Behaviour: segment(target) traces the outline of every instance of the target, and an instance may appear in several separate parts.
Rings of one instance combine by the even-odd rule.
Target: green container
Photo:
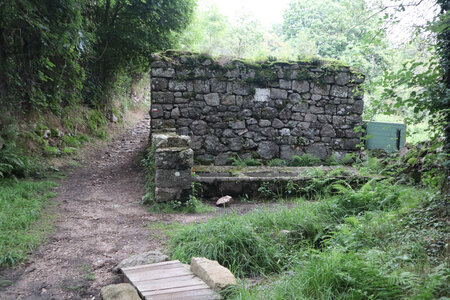
[[[366,148],[371,150],[376,149],[382,149],[388,152],[398,151],[404,147],[406,138],[406,125],[402,123],[396,123],[374,122],[366,122],[366,140],[365,144]]]

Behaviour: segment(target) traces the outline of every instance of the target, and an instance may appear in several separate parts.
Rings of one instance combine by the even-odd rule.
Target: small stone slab
[[[146,252],[129,257],[121,261],[113,270],[114,272],[118,272],[122,270],[124,268],[142,265],[157,263],[166,261],[170,260],[168,256],[163,254],[159,251],[150,251]]]
[[[118,284],[110,285],[106,286],[101,289],[101,295],[103,300],[141,300],[135,288],[130,284],[126,283],[121,283],[123,284]]]
[[[236,279],[229,269],[222,266],[216,261],[210,260],[206,258],[192,257],[190,268],[192,272],[204,281],[210,287],[217,292],[230,286],[238,284],[237,283]]]

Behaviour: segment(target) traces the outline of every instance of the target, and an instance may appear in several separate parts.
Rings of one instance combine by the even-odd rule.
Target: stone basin
[[[281,195],[287,184],[294,184],[299,190],[309,184],[314,179],[332,172],[333,179],[340,180],[344,180],[350,184],[359,183],[368,180],[360,175],[357,169],[345,166],[294,167],[271,167],[263,166],[247,167],[225,166],[194,166],[195,174],[193,180],[201,184],[204,198],[220,197],[225,195],[236,196],[247,195],[261,198],[260,187],[264,185],[264,189],[268,189],[273,190],[274,194]],[[293,192],[290,192],[291,197]]]
[[[249,172],[243,173],[243,174],[250,177],[294,177],[298,176],[298,173],[293,172],[281,171],[251,171],[253,172]]]

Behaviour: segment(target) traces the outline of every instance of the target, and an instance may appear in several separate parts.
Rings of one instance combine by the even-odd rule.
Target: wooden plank
[[[220,296],[216,293],[214,292],[210,289],[201,289],[197,290],[194,290],[162,294],[145,297],[146,300],[173,300],[177,299],[190,300],[213,300],[220,299]]]
[[[171,277],[167,278],[143,280],[139,281],[132,281],[134,282],[138,285],[144,285],[148,283],[163,284],[166,282],[175,281],[184,281],[195,280],[199,279],[197,276],[191,273],[191,274],[176,276]]]
[[[207,286],[204,282],[197,277],[194,277],[187,280],[174,280],[168,279],[157,281],[153,281],[134,283],[138,290],[142,292],[154,290],[160,290],[179,287],[187,287],[201,285]]]
[[[163,273],[161,270],[147,272],[145,273],[127,273],[126,276],[130,281],[136,282],[150,280],[155,280],[186,275],[190,275],[193,273],[187,268],[183,267],[181,268],[175,268],[166,270],[165,269]]]
[[[138,270],[146,268],[151,269],[157,269],[162,267],[163,268],[167,266],[180,264],[182,263],[178,260],[173,260],[175,261],[168,261],[159,263],[143,265],[136,266],[123,268],[122,271]]]
[[[181,264],[177,264],[179,265],[174,265],[166,266],[168,267],[162,269],[160,268],[155,269],[146,267],[141,269],[129,270],[125,270],[123,273],[127,275],[131,275],[144,274],[157,272],[162,273],[171,271],[182,270],[189,270],[189,266],[188,266]]]
[[[181,287],[168,289],[155,291],[148,291],[142,292],[142,295],[145,296],[149,296],[162,294],[167,293],[175,293],[189,291],[199,290],[207,288],[210,288],[205,284],[204,286],[198,285],[199,286],[187,287]]]

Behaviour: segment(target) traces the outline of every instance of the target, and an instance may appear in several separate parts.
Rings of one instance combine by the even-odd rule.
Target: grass
[[[448,204],[436,191],[395,184],[389,180],[377,181],[373,180],[356,189],[335,182],[312,202],[299,199],[295,206],[260,210],[244,215],[229,215],[214,218],[206,223],[179,228],[171,236],[171,257],[189,263],[191,256],[201,256],[216,260],[228,268],[245,282],[245,277],[267,277],[262,283],[250,288],[244,283],[228,292],[229,299],[431,299],[450,296],[450,271],[445,242],[450,235],[443,210],[448,212]]]
[[[56,195],[52,190],[57,185],[53,182],[47,181],[34,182],[29,180],[1,179],[0,182],[0,267],[13,266],[25,260],[29,252],[41,242],[45,235],[47,223],[42,214],[44,207],[48,204],[48,200]]]

